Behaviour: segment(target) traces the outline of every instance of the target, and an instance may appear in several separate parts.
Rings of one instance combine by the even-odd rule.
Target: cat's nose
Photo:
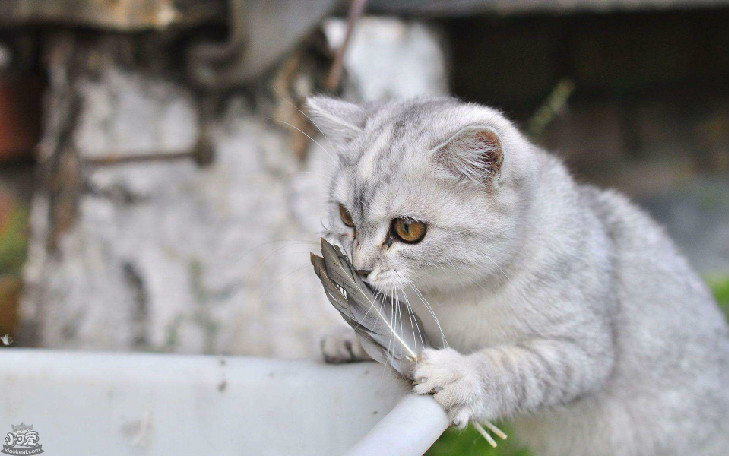
[[[366,279],[367,277],[372,271],[371,269],[358,269],[354,271],[361,277],[361,278]]]

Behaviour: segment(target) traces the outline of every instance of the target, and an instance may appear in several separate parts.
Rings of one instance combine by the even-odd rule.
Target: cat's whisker
[[[232,264],[239,265],[243,263],[252,256],[256,258],[251,267],[255,268],[260,267],[277,255],[284,249],[291,247],[301,246],[307,249],[317,245],[316,241],[301,240],[293,239],[283,239],[279,240],[274,240],[261,243],[240,253],[232,251],[226,252],[225,256],[235,256],[232,260]],[[262,248],[267,248],[265,256],[258,258],[257,254]],[[272,243],[275,247],[270,247]]]
[[[302,110],[292,101],[286,98],[281,98],[281,100],[286,102],[288,103],[297,111],[303,116],[317,129],[320,134],[326,138],[328,138],[328,137],[322,130],[316,122]]]
[[[403,322],[402,310],[402,306],[398,305],[396,310],[399,315],[400,321],[400,332],[401,334],[404,332],[403,329],[403,325],[402,320]],[[397,293],[397,288],[395,287],[393,287],[393,295],[396,295]]]
[[[409,299],[405,290],[403,288],[402,292],[403,298],[405,302],[409,315],[410,321],[414,331],[417,330],[419,338],[423,347],[425,347],[425,344],[420,326],[417,322],[413,317],[415,313],[411,305],[410,304]],[[413,331],[414,338],[415,340],[415,335]]]
[[[327,153],[333,156],[336,156],[336,154],[330,150],[325,147],[320,143],[308,134],[301,129],[285,121],[279,120],[274,120],[275,122],[286,125],[294,129],[306,137],[323,150]]]
[[[413,290],[422,302],[430,314],[437,326],[439,330],[443,344],[443,348],[448,348],[449,346],[441,326],[439,320],[436,315],[430,304],[427,300],[417,288],[412,281],[404,277],[401,278],[406,281],[406,282]]]
[[[510,279],[510,278],[497,262],[492,259],[491,257],[484,253],[482,253],[483,256],[497,267],[504,277],[508,280]]]
[[[316,246],[316,242],[287,240],[274,241],[280,244],[272,248],[268,247],[264,256],[258,259],[258,263],[262,263],[279,254],[284,249],[296,247],[301,247],[309,249],[313,246]],[[247,258],[256,254],[257,249],[264,246],[265,243],[253,249],[251,249],[243,254],[239,255],[242,261]],[[256,265],[260,267],[260,264]]]
[[[390,327],[395,328],[395,301],[392,296],[392,292],[391,290],[388,294],[390,299]],[[392,338],[389,339],[392,340]]]
[[[409,346],[399,337],[391,320],[387,322],[382,313],[376,306],[376,304],[355,280],[354,284],[360,292],[367,300],[370,306],[367,312],[369,315],[369,311],[373,309],[377,312],[382,321],[386,322],[388,324],[389,334],[390,334],[388,346],[388,352],[390,352],[391,343],[394,342],[393,337],[397,342],[399,347],[410,356],[414,358],[415,354]],[[391,306],[395,307],[394,301],[391,296]],[[393,310],[390,314],[394,314]]]
[[[333,232],[329,226],[327,226],[328,220],[327,222],[326,218],[323,218],[320,222],[321,228],[322,226],[322,231],[318,234],[329,234],[333,233]]]

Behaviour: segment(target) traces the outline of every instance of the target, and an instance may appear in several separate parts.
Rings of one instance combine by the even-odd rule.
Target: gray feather
[[[423,348],[429,346],[426,336],[421,330],[421,323],[417,316],[405,305],[396,299],[375,294],[356,273],[349,260],[338,247],[334,246],[322,238],[321,243],[322,256],[310,255],[315,272],[319,278],[331,303],[359,336],[363,346],[370,356],[377,361],[389,364],[403,376],[411,378],[416,361]]]

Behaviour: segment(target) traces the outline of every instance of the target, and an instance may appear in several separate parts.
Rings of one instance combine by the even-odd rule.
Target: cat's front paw
[[[476,415],[481,399],[481,382],[476,368],[469,357],[465,356],[450,348],[444,349],[428,349],[424,350],[419,361],[416,366],[414,377],[415,383],[414,392],[418,394],[432,394],[434,398],[444,409],[447,413],[452,425],[463,429]]]
[[[321,338],[320,342],[320,346],[323,358],[326,363],[336,364],[352,362],[368,361],[372,360],[362,347],[356,335],[352,329],[348,327],[338,327],[330,331]]]

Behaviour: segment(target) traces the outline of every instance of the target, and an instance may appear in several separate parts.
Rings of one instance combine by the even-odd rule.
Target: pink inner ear
[[[489,130],[480,130],[475,135],[476,141],[482,145],[481,149],[483,150],[482,158],[489,173],[495,173],[499,171],[503,160],[503,155],[500,141],[496,133]]]
[[[487,183],[500,171],[503,160],[503,153],[499,136],[491,130],[486,128],[470,129],[461,131],[442,147],[435,156],[436,161],[458,178],[480,183]]]

